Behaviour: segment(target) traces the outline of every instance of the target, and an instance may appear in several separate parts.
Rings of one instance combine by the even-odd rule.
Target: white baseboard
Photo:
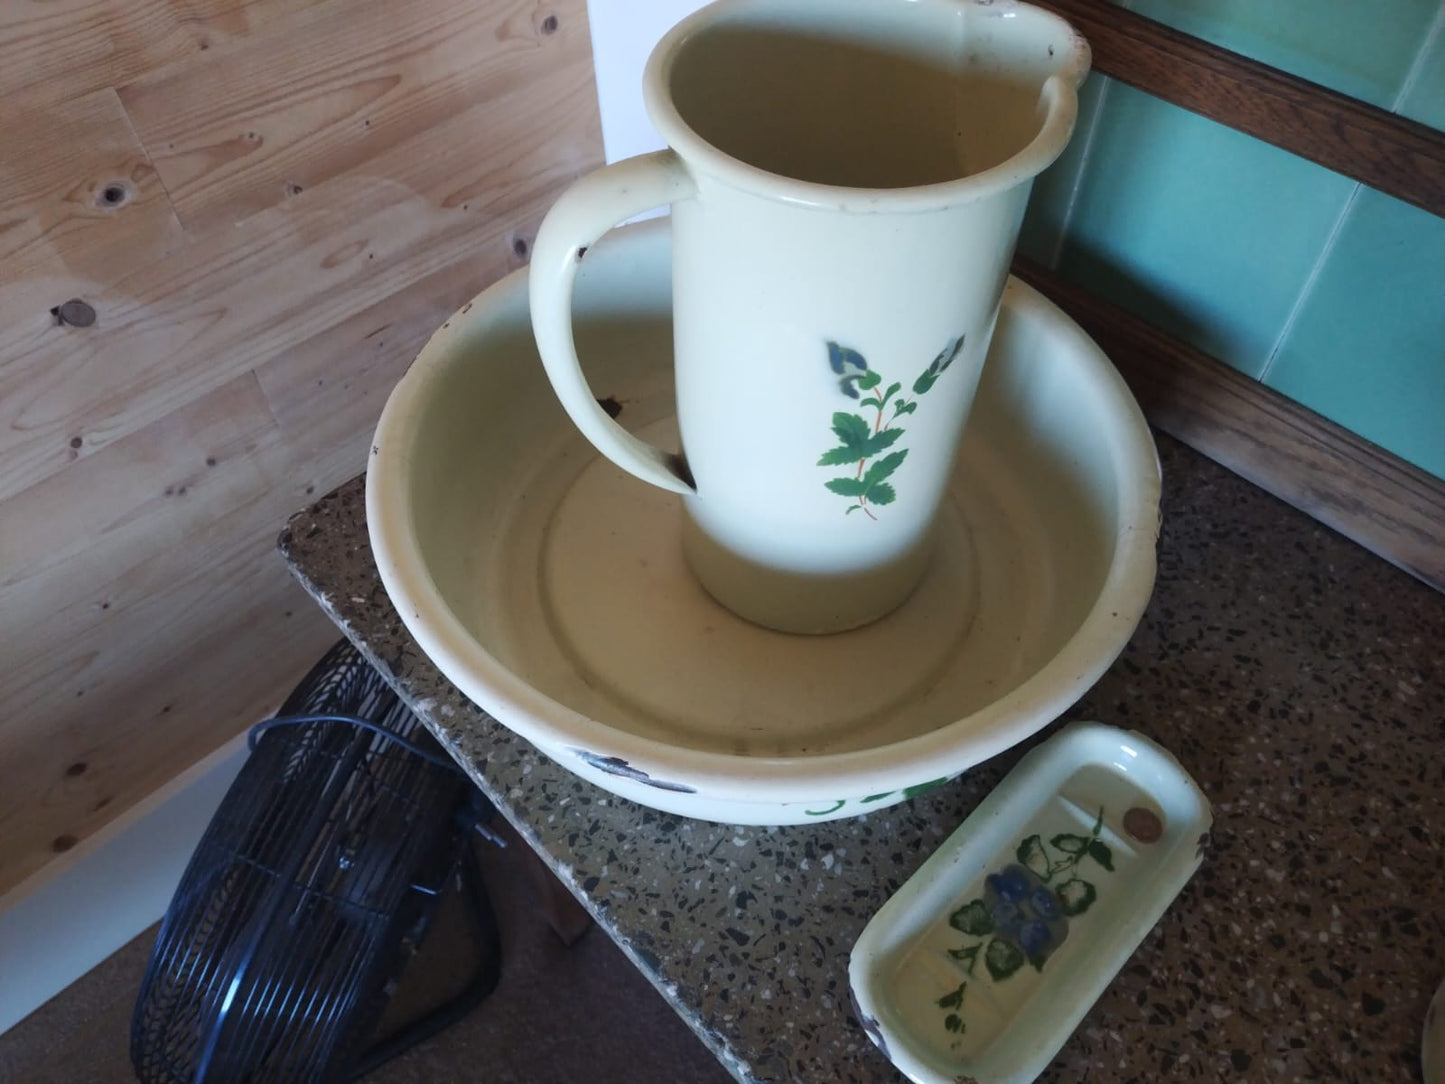
[[[246,737],[243,733],[167,784],[82,845],[0,897],[0,1034],[7,1030],[163,917],[190,857],[224,795],[247,756]]]

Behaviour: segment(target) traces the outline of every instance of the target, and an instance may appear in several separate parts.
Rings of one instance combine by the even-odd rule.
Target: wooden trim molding
[[[1068,19],[1090,42],[1095,70],[1196,113],[1267,142],[1432,213],[1445,218],[1445,133],[1215,46],[1103,0],[1035,0]]]
[[[1269,492],[1343,534],[1440,591],[1445,592],[1445,482],[1399,458],[1131,314],[1027,260],[1016,259],[1013,272],[1057,303],[1100,344],[1130,385],[1151,423]]]

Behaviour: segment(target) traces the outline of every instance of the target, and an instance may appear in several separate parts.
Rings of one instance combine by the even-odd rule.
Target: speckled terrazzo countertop
[[[1419,1028],[1445,963],[1445,598],[1181,445],[1161,435],[1166,497],[1158,582],[1151,605],[1125,653],[1067,719],[1091,718],[1144,732],[1175,753],[1214,803],[1214,843],[1200,871],[1099,1000],[1042,1079],[1053,1082],[1190,1080],[1419,1081]],[[924,796],[859,818],[791,828],[732,828],[663,814],[616,798],[566,773],[465,700],[416,648],[379,583],[366,534],[363,481],[357,478],[292,518],[280,547],[304,586],[390,679],[485,791],[740,1081],[894,1081],[899,1076],[867,1039],[849,1007],[846,961],[868,918],[1004,775],[1024,749],[1017,749]]]

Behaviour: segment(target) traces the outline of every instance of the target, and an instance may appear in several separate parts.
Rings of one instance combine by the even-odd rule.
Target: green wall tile
[[[1102,294],[1252,376],[1261,371],[1310,272],[1346,203],[1353,182],[1282,151],[1118,83],[1108,84],[1058,269],[1064,276]]]
[[[1084,158],[1092,126],[1106,79],[1092,73],[1079,92],[1079,110],[1073,137],[1058,160],[1040,175],[1035,181],[1019,238],[1019,252],[1051,268],[1064,230],[1069,207]]]
[[[1441,3],[1441,11],[1434,32],[1425,43],[1413,74],[1413,80],[1400,104],[1399,111],[1402,115],[1445,131],[1445,24],[1445,3]]]
[[[1272,66],[1386,108],[1391,107],[1414,58],[1440,9],[1439,0],[1390,0],[1389,4],[1354,0],[1114,0],[1124,7]]]
[[[1445,220],[1362,187],[1332,248],[1265,378],[1268,385],[1438,476],[1445,479]]]

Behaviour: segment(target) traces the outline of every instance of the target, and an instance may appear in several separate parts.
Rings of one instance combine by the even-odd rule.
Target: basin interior
[[[680,501],[601,462],[558,406],[535,352],[523,288],[494,291],[459,321],[445,354],[422,355],[427,383],[407,433],[405,501],[391,513],[409,519],[435,605],[445,607],[493,660],[559,704],[607,726],[688,750],[769,758],[810,757],[878,748],[948,726],[971,727],[975,712],[1021,690],[1077,633],[1097,603],[1126,530],[1121,487],[1129,472],[1108,429],[1117,416],[1117,392],[1100,387],[1097,362],[1080,363],[1077,347],[1060,348],[1060,327],[1073,327],[1032,290],[1011,282],[939,529],[939,545],[922,586],[897,613],[861,630],[827,637],[792,636],[751,626],[713,604],[688,576],[678,551]],[[670,271],[666,246],[623,238],[589,250],[579,281],[574,312],[580,356],[594,392],[620,407],[619,424],[676,450],[671,372]]]

